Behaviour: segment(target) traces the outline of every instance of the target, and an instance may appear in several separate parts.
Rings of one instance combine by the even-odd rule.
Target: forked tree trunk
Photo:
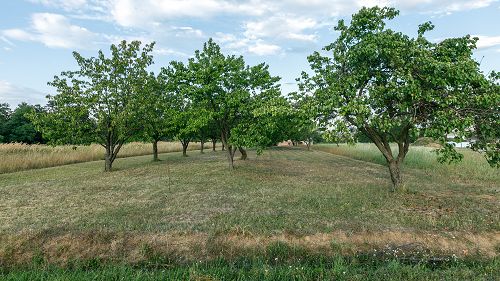
[[[215,153],[216,149],[216,144],[217,140],[218,139],[214,138],[212,140],[212,151],[214,151]]]
[[[199,141],[201,142],[200,153],[203,154],[204,152],[204,147],[205,141],[206,140],[202,139]]]
[[[153,161],[159,161],[158,154],[158,140],[154,140],[152,144],[153,144]]]
[[[117,145],[116,146],[111,143],[113,142],[111,142],[105,145],[105,167],[104,171],[107,172],[113,171],[112,170],[112,165],[118,154],[121,148],[123,143],[120,143]]]
[[[240,147],[238,147],[239,150],[241,154],[240,160],[246,160],[248,156],[246,150],[244,148]]]
[[[373,128],[367,126],[363,128],[366,134],[378,148],[385,158],[387,162],[391,178],[392,184],[390,191],[393,192],[402,188],[403,186],[403,179],[400,167],[404,160],[409,150],[410,140],[409,131],[412,125],[410,124],[404,127],[403,127],[398,137],[393,137],[396,139],[398,147],[398,153],[397,157],[394,157],[389,143],[386,136]]]

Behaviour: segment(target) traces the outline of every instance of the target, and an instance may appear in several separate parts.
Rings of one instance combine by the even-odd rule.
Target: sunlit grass
[[[462,179],[475,179],[496,181],[500,181],[500,173],[498,169],[490,167],[485,158],[479,153],[466,149],[458,149],[458,151],[464,155],[464,159],[458,163],[448,164],[438,163],[435,148],[420,146],[411,146],[404,162],[404,168],[418,169],[446,176],[450,176]],[[314,146],[314,149],[369,162],[386,165],[386,162],[381,153],[374,144],[366,143],[359,143],[354,145],[341,144],[338,146],[335,144],[319,144]],[[394,155],[397,155],[397,146],[393,145],[392,147]]]

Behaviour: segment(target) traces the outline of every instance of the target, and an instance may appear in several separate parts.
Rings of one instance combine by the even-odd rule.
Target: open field
[[[274,148],[259,156],[251,153],[248,161],[238,161],[236,170],[228,171],[224,152],[190,153],[186,159],[179,152],[159,155],[164,161],[153,163],[150,156],[129,157],[116,160],[114,173],[102,173],[102,161],[90,162],[0,175],[0,264],[7,268],[17,265],[30,264],[36,259],[64,267],[75,261],[98,261],[139,265],[162,256],[161,264],[184,264],[180,271],[193,273],[193,261],[211,262],[221,258],[230,265],[247,256],[262,269],[269,266],[260,264],[261,253],[268,253],[276,244],[301,249],[301,256],[313,255],[333,259],[339,255],[351,257],[364,253],[391,252],[427,260],[435,257],[482,258],[490,260],[476,265],[478,270],[458,264],[448,274],[468,278],[480,274],[498,274],[498,256],[500,249],[500,179],[498,174],[480,169],[465,179],[458,168],[447,173],[435,167],[429,168],[408,165],[405,170],[407,192],[391,194],[387,191],[390,183],[386,166],[324,152],[290,148]],[[381,275],[392,266],[416,275],[431,269],[426,267],[418,268],[397,263],[381,265]],[[317,268],[310,267],[311,273],[324,272],[325,276],[334,276],[333,261],[325,267]],[[355,272],[369,269],[346,261],[345,266]],[[247,279],[259,273],[251,266],[243,270]],[[122,274],[119,266],[95,274]],[[226,273],[212,276],[228,278],[231,266],[227,264]],[[282,271],[279,267],[270,267],[274,275]],[[200,269],[212,277],[210,268]],[[134,272],[129,274],[161,274]]]
[[[104,160],[104,148],[96,144],[88,146],[74,146],[70,145],[62,146],[36,145],[30,145],[18,143],[10,143],[6,144],[0,144],[0,174],[25,170],[58,166],[68,164],[77,163],[100,160]],[[117,157],[126,157],[152,154],[152,143],[147,143],[133,142],[123,146]],[[175,152],[182,151],[182,145],[178,142],[159,142],[158,147],[159,153]],[[200,143],[191,143],[188,150],[196,150],[200,149]]]

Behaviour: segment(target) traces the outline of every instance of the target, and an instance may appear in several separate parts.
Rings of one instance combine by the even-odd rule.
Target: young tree
[[[142,131],[142,119],[140,105],[143,98],[139,97],[146,92],[145,86],[148,74],[146,68],[154,62],[151,54],[154,44],[148,44],[141,48],[141,42],[133,41],[129,43],[123,41],[117,45],[110,45],[111,56],[107,58],[101,50],[97,57],[85,58],[76,52],[72,52],[79,67],[77,71],[62,72],[60,76],[55,76],[50,85],[56,88],[58,94],[49,97],[50,109],[47,113],[31,115],[34,121],[48,139],[53,143],[97,143],[105,147],[105,171],[111,171],[113,162],[118,154],[123,144]]]
[[[158,154],[158,142],[168,136],[172,134],[172,126],[174,122],[173,120],[177,110],[174,108],[176,101],[171,88],[171,84],[166,76],[161,74],[156,77],[154,73],[150,73],[146,81],[146,83],[144,95],[141,95],[144,99],[142,103],[142,117],[144,129],[144,133],[147,140],[152,142],[153,150],[153,161],[159,161]]]
[[[335,29],[341,33],[337,40],[323,49],[330,52],[330,56],[314,52],[308,59],[314,74],[311,78],[303,72],[304,83],[300,86],[307,92],[313,92],[320,105],[322,119],[326,122],[341,119],[370,138],[386,159],[393,184],[391,190],[394,191],[402,186],[402,177],[400,168],[410,148],[410,137],[423,129],[435,139],[442,142],[444,147],[441,151],[440,160],[458,160],[462,157],[452,146],[446,143],[445,136],[452,131],[462,137],[473,124],[473,116],[460,113],[471,105],[469,101],[481,96],[484,91],[479,91],[487,82],[472,54],[477,40],[469,36],[446,39],[438,43],[427,40],[424,36],[427,31],[432,30],[434,26],[428,22],[419,26],[417,38],[413,38],[387,28],[384,21],[392,19],[398,15],[398,11],[392,8],[362,8],[358,13],[353,15],[349,26],[341,19]],[[390,142],[396,142],[399,152],[394,155]],[[489,107],[494,106],[493,100],[484,100]]]
[[[221,141],[227,152],[227,156],[230,169],[234,169],[234,155],[237,148],[233,142],[233,129],[247,120],[249,120],[244,117],[249,115],[251,97],[259,92],[265,91],[277,87],[276,83],[281,78],[271,76],[268,70],[268,66],[264,64],[257,65],[252,67],[246,66],[243,57],[229,56],[224,56],[221,52],[220,47],[211,39],[205,43],[202,51],[196,51],[194,58],[190,59],[188,67],[193,77],[194,90],[189,92],[193,102],[200,106],[207,108],[220,131]],[[241,140],[242,136],[237,137]]]
[[[187,157],[187,149],[190,142],[199,137],[200,130],[206,126],[211,117],[210,112],[207,111],[203,103],[194,103],[191,96],[197,87],[193,82],[193,75],[183,63],[174,61],[166,68],[162,68],[160,75],[165,82],[165,87],[172,96],[172,121],[170,124],[170,129],[175,137],[181,142],[183,150],[183,156]]]

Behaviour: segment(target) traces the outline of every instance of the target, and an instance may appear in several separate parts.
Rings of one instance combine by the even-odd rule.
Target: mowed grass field
[[[500,251],[500,178],[498,171],[478,167],[473,174],[463,177],[463,169],[441,167],[439,163],[416,165],[408,164],[404,169],[407,191],[398,193],[388,193],[390,182],[387,168],[374,160],[336,155],[333,146],[317,146],[318,150],[309,151],[299,148],[273,148],[258,156],[251,152],[247,161],[236,161],[236,170],[228,170],[224,152],[207,152],[191,151],[186,159],[179,153],[161,154],[163,161],[152,163],[150,155],[116,159],[113,173],[102,173],[102,161],[96,161],[0,175],[0,264],[4,269],[4,279],[19,280],[42,279],[48,276],[59,276],[60,280],[93,278],[110,279],[129,278],[159,280],[168,275],[174,279],[224,280],[233,279],[343,279],[360,280],[384,278],[398,280],[458,278],[488,279],[500,277],[498,255]],[[43,269],[22,271],[34,263],[43,265]],[[458,259],[465,262],[447,264]]]

